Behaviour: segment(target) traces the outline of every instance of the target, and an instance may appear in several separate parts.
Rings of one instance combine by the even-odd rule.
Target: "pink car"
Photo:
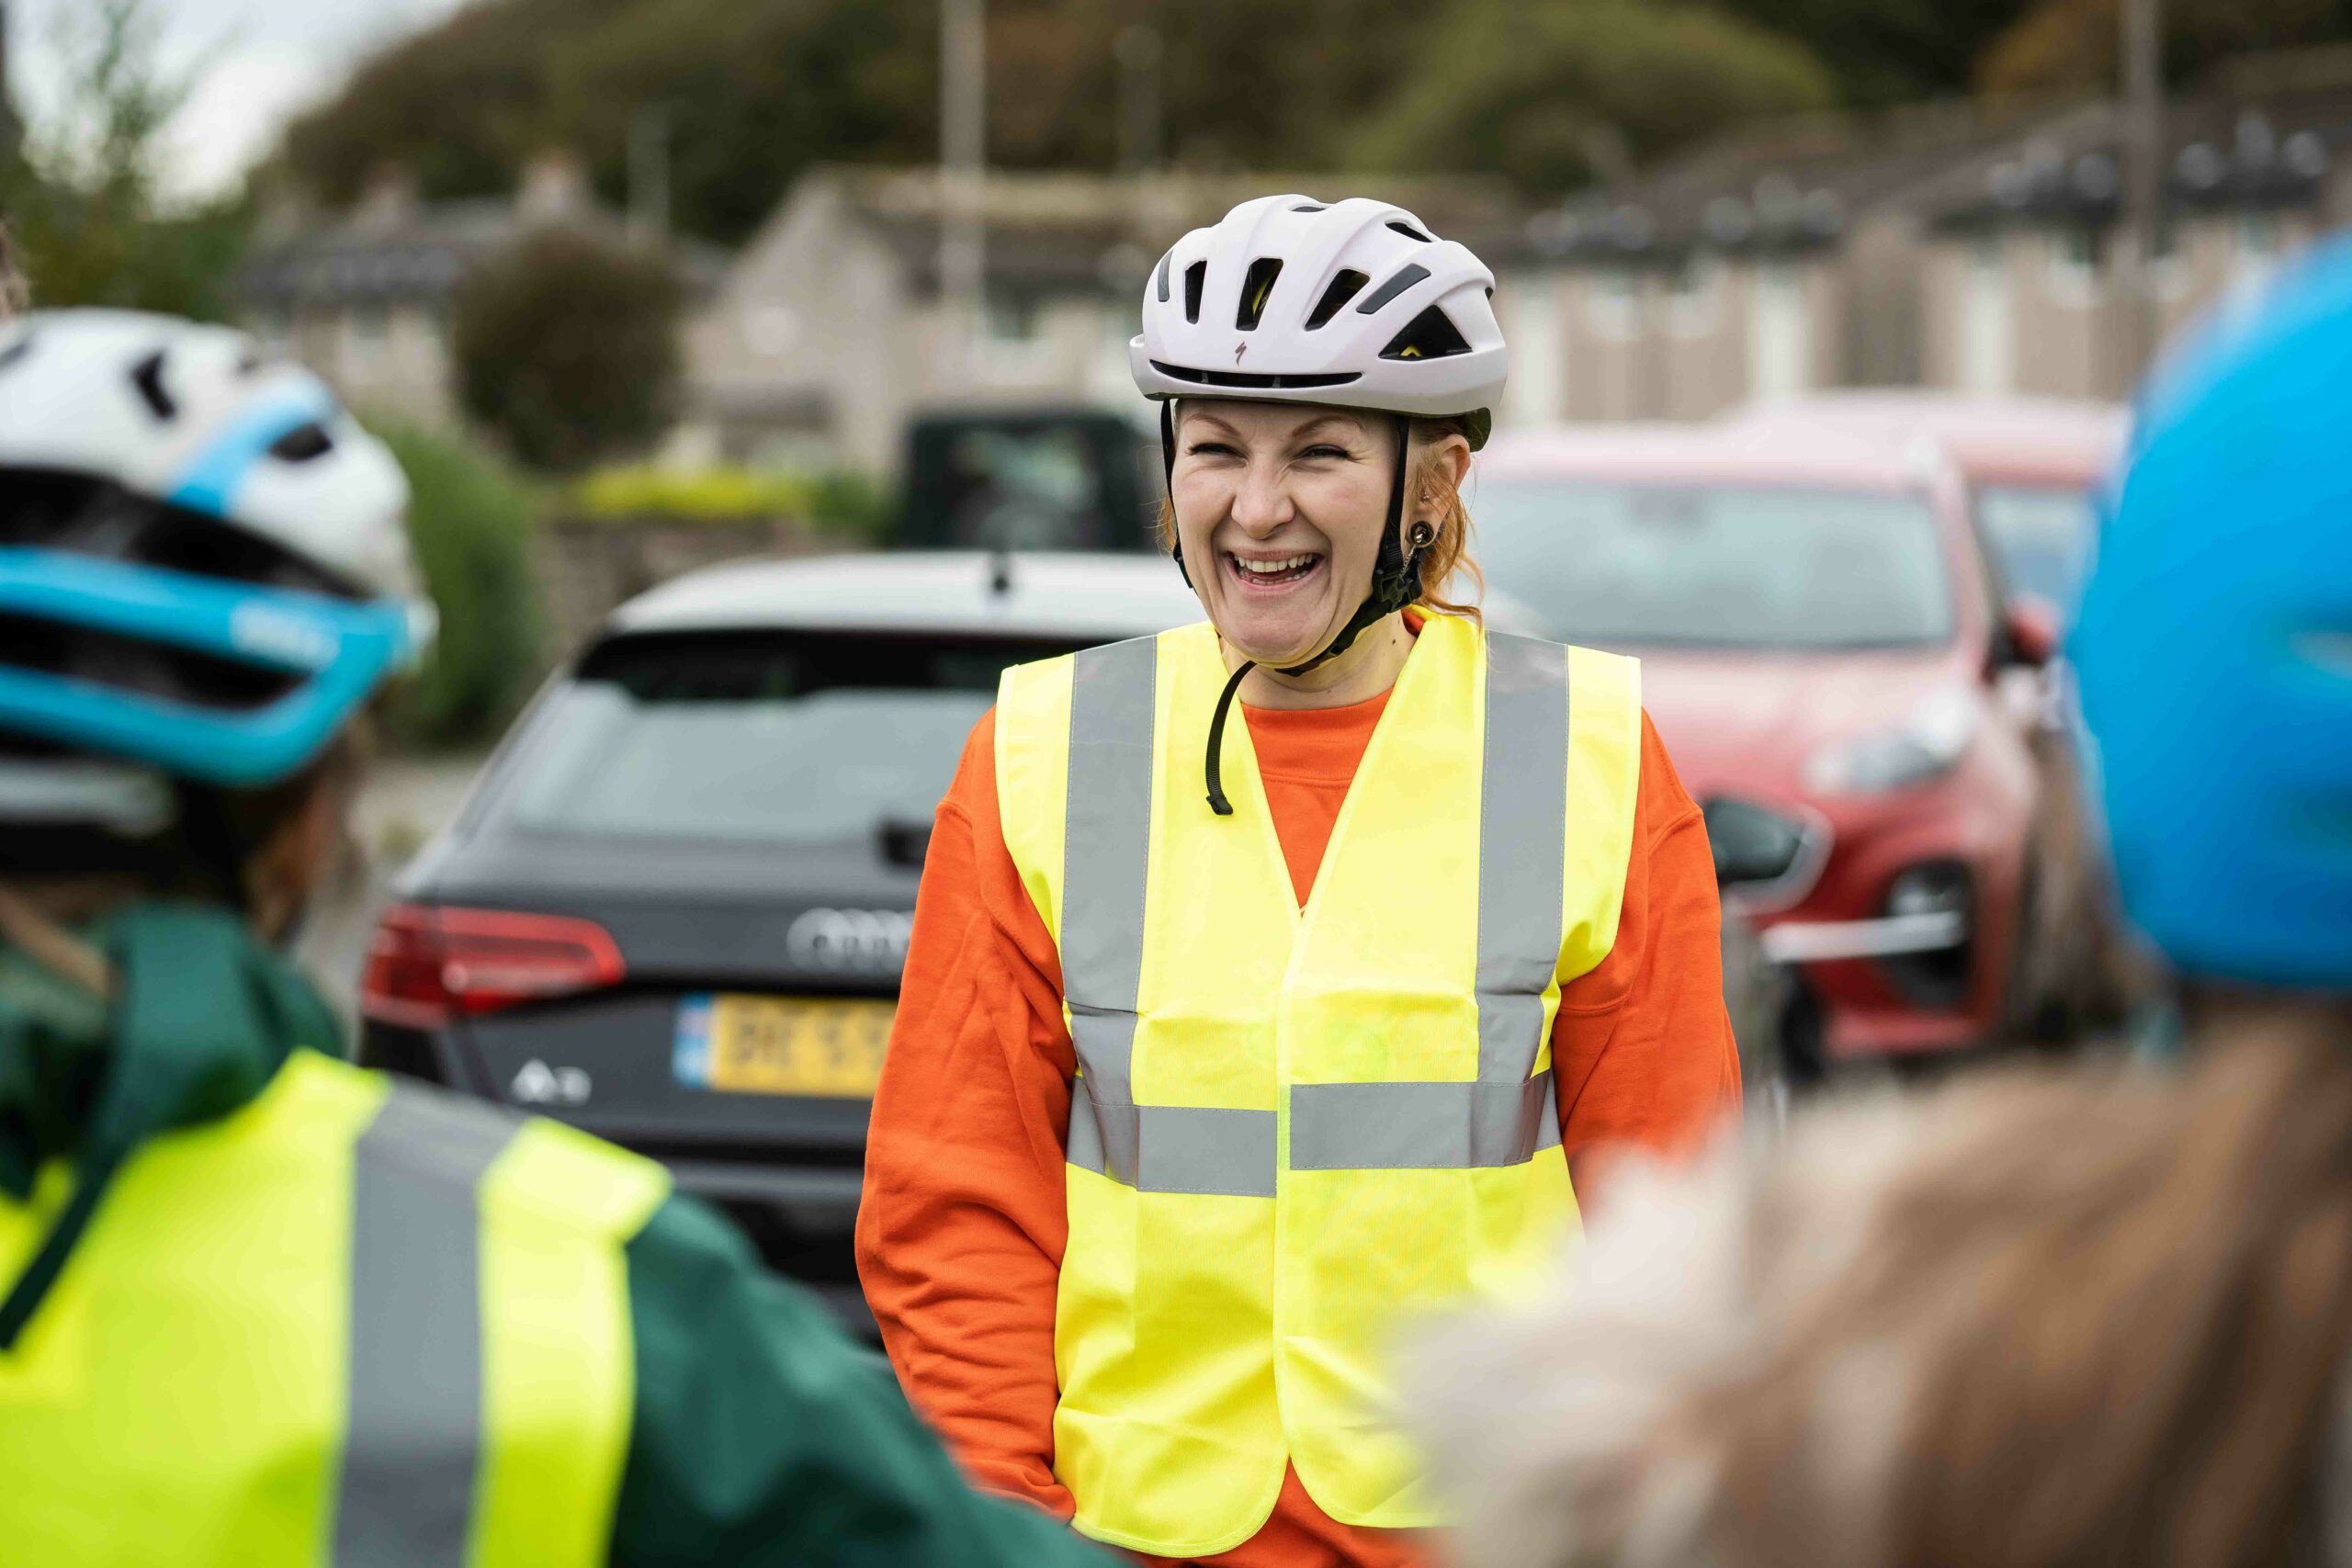
[[[1475,551],[1491,585],[1542,616],[1551,636],[1640,655],[1645,699],[1691,794],[1705,806],[1727,904],[1759,928],[1767,953],[1792,966],[1797,981],[1783,1035],[1791,1077],[1802,1080],[1837,1058],[1945,1053],[2000,1037],[2041,1003],[2017,983],[2021,931],[2032,919],[2051,789],[2033,740],[2056,629],[2042,611],[2002,605],[1956,468],[1930,446],[1906,452],[1816,429],[1616,426],[1502,434],[1482,459],[1472,501]]]

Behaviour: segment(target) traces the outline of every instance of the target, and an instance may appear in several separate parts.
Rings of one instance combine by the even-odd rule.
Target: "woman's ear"
[[[1456,497],[1472,464],[1472,449],[1466,437],[1459,434],[1448,434],[1431,445],[1421,467],[1421,493],[1418,499],[1419,513],[1424,515],[1445,511]]]

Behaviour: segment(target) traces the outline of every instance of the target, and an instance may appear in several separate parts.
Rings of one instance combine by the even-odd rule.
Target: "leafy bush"
[[[534,502],[526,488],[491,456],[460,439],[397,424],[379,431],[406,471],[412,490],[410,522],[419,563],[440,619],[437,641],[419,676],[398,692],[390,718],[395,735],[414,744],[455,744],[488,738],[507,718],[539,669],[539,621],[532,553]]]
[[[718,468],[682,470],[649,466],[629,466],[602,469],[583,479],[572,491],[572,510],[588,518],[621,520],[650,517],[708,523],[759,522],[781,516],[808,517],[814,486],[800,476],[735,468]]]
[[[683,370],[678,332],[683,292],[663,259],[565,230],[535,232],[479,268],[461,288],[451,327],[461,399],[468,412],[502,437],[514,456],[538,470],[575,471],[604,457],[641,446],[661,433],[670,421]]]
[[[796,519],[822,534],[878,543],[888,528],[891,508],[885,491],[865,476],[842,469],[812,474],[729,467],[684,470],[636,464],[603,469],[584,478],[571,491],[568,511],[585,519],[620,522],[650,519],[716,525],[760,523],[778,518]]]

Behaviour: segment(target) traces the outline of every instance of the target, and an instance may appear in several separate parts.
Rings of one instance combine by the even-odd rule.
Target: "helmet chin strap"
[[[1396,417],[1396,444],[1390,493],[1369,593],[1332,640],[1318,653],[1301,663],[1274,669],[1283,676],[1302,676],[1345,652],[1366,629],[1419,599],[1422,564],[1434,535],[1426,523],[1415,522],[1410,553],[1404,548],[1401,528],[1410,445],[1410,418],[1401,414]],[[1257,663],[1246,659],[1232,673],[1213,713],[1204,769],[1208,805],[1219,816],[1232,816],[1232,807],[1221,786],[1221,756],[1223,735],[1229,710],[1241,682]],[[1175,456],[1173,399],[1160,401],[1160,422],[1164,465],[1172,505],[1172,473]],[[1177,541],[1173,557],[1189,587],[1193,584]]]

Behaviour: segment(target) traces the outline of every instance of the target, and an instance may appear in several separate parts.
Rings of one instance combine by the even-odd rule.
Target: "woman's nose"
[[[1295,513],[1280,468],[1271,466],[1252,465],[1245,475],[1236,495],[1232,512],[1233,520],[1247,532],[1265,535],[1291,520]]]

